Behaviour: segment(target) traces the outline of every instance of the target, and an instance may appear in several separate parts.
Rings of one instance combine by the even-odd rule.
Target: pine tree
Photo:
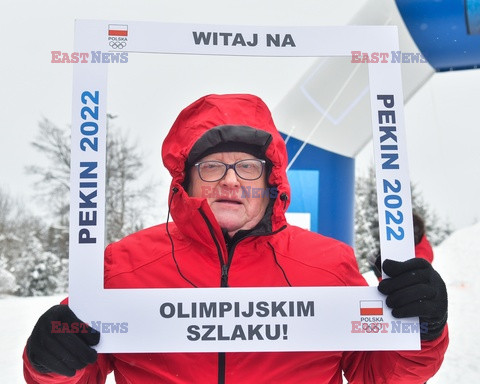
[[[44,249],[42,242],[46,235],[44,223],[25,209],[21,202],[14,200],[4,191],[0,188],[0,205],[1,209],[0,220],[0,275],[1,279],[0,288],[0,293],[9,293],[23,296],[38,295],[47,295],[66,291],[65,276],[66,265],[58,256]]]
[[[371,269],[371,265],[380,249],[378,212],[375,171],[373,165],[369,167],[366,175],[357,176],[356,181],[355,216],[355,248],[357,260],[361,274]],[[434,246],[442,242],[451,232],[450,224],[439,219],[437,214],[430,208],[413,184],[411,188],[412,207],[414,212],[422,218],[425,224],[426,234],[430,242]]]
[[[354,225],[355,237],[355,247],[359,268],[362,274],[369,270],[368,256],[376,253],[379,247],[378,216],[375,177],[375,172],[373,168],[370,168],[366,177],[356,177],[355,210],[355,221]]]
[[[65,267],[59,257],[52,253],[44,250],[41,242],[37,237],[33,235],[20,254],[13,260],[12,267],[15,272],[18,288],[16,293],[22,296],[37,296],[50,295],[65,291],[64,281],[61,281],[62,276],[62,272]]]

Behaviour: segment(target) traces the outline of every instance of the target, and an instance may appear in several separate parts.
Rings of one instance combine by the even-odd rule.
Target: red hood
[[[236,95],[208,95],[196,101],[187,107],[180,113],[165,139],[162,148],[162,156],[164,164],[172,176],[172,180],[169,197],[171,214],[176,225],[185,235],[197,237],[194,232],[200,228],[193,228],[192,223],[198,223],[192,215],[196,215],[200,207],[214,225],[214,231],[221,233],[205,198],[192,198],[188,196],[182,185],[185,178],[185,165],[192,148],[205,133],[213,128],[221,126],[229,126],[231,132],[237,125],[239,132],[243,126],[250,127],[271,134],[271,140],[266,144],[265,155],[272,163],[272,169],[268,181],[271,186],[276,186],[278,190],[278,195],[274,203],[271,224],[272,231],[276,231],[286,224],[284,213],[287,209],[290,197],[290,189],[286,175],[286,168],[288,161],[285,143],[275,126],[268,108],[262,100],[256,96],[244,94]],[[172,200],[172,192],[177,189]]]

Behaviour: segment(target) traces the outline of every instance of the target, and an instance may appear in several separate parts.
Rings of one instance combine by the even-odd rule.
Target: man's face
[[[231,237],[239,230],[246,230],[255,227],[264,215],[269,201],[269,191],[266,190],[266,174],[265,170],[260,178],[256,180],[245,180],[239,177],[233,169],[229,169],[222,179],[214,182],[209,182],[203,181],[200,177],[196,167],[191,167],[190,174],[190,181],[187,193],[192,197],[205,197],[215,217],[221,228],[226,230]],[[209,155],[199,160],[199,162],[210,161],[219,161],[228,164],[232,164],[242,160],[251,159],[257,159],[249,154],[241,152],[221,152]]]

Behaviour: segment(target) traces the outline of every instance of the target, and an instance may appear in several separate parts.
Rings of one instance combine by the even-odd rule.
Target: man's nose
[[[222,185],[231,186],[238,186],[239,184],[239,180],[238,176],[235,172],[234,169],[228,169],[225,175],[221,181]]]

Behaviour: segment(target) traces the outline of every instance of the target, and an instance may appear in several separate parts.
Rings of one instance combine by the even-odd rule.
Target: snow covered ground
[[[475,325],[480,318],[480,307],[479,303],[480,295],[479,259],[480,255],[480,222],[475,225],[455,232],[439,246],[435,250],[434,266],[446,282],[449,296],[449,323],[450,344],[446,354],[444,363],[435,377],[428,384],[452,384],[480,383],[480,333]]]
[[[5,297],[0,299],[0,321],[3,331],[0,336],[0,382],[5,383],[24,383],[22,363],[22,356],[23,350],[26,340],[30,334],[37,319],[47,309],[51,306],[59,303],[65,297],[63,296],[33,297],[24,298],[10,297]]]
[[[480,279],[478,275],[477,259],[480,255],[480,223],[473,226],[459,230],[435,249],[434,267],[438,270],[447,283],[449,295],[449,317],[450,345],[443,365],[435,377],[429,380],[429,384],[459,384],[476,383],[480,381],[480,334],[475,325],[480,317],[480,307],[478,303],[480,295]],[[10,384],[23,383],[22,363],[21,358],[24,345],[37,319],[46,309],[60,301],[64,296],[25,298],[8,297],[0,298],[0,321],[3,331],[0,335],[0,382]],[[108,382],[113,382],[112,374]]]

